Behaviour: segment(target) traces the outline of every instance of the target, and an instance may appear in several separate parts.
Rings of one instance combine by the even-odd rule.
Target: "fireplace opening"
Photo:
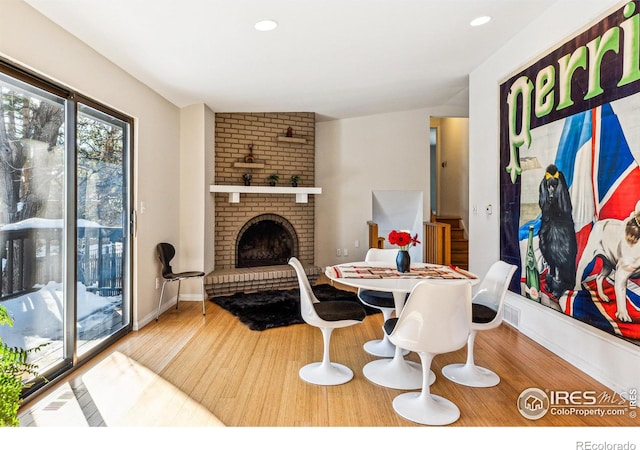
[[[285,265],[291,257],[297,255],[297,237],[295,231],[289,222],[281,216],[266,214],[252,219],[240,230],[236,248],[237,252],[236,267],[240,268],[279,265]]]

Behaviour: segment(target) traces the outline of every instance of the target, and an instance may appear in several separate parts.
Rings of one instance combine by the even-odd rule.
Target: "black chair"
[[[170,263],[176,253],[174,245],[167,243],[159,243],[156,247],[157,256],[162,265],[162,271],[163,283],[156,317],[156,321],[158,321],[166,283],[171,282],[178,281],[178,289],[176,299],[176,310],[178,307],[181,281],[186,279],[201,278],[202,294],[202,302],[203,316],[206,313],[205,306],[206,297],[204,285],[204,277],[205,273],[200,271],[189,271],[174,273],[170,264]]]

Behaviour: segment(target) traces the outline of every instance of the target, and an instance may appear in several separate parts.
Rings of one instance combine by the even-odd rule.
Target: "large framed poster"
[[[501,259],[520,267],[509,288],[513,291],[599,329],[640,345],[640,132],[640,1],[622,3],[619,8],[509,78],[500,87],[500,157]]]

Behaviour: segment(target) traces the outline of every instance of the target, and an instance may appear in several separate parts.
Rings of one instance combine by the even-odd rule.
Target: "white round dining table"
[[[393,293],[396,315],[402,311],[407,295],[418,283],[427,279],[445,283],[454,279],[469,279],[474,286],[480,281],[477,276],[469,272],[452,267],[426,263],[411,263],[411,269],[409,274],[400,274],[395,267],[390,267],[388,263],[359,261],[325,267],[325,275],[332,281],[356,288],[388,292]],[[394,389],[411,390],[422,388],[422,371],[421,364],[413,361],[406,360],[403,355],[403,349],[396,347],[393,358],[377,359],[366,364],[363,368],[363,374],[370,381],[376,384]],[[430,376],[430,384],[436,379],[433,372]],[[432,269],[433,275],[424,275]]]

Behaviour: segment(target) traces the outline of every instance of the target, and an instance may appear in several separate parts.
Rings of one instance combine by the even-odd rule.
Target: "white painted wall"
[[[72,88],[134,118],[134,143],[135,149],[134,197],[137,211],[142,201],[146,206],[145,212],[138,215],[137,237],[133,240],[134,266],[133,298],[134,302],[133,320],[134,327],[139,328],[155,318],[159,290],[155,290],[155,278],[159,276],[159,266],[155,254],[155,244],[160,241],[179,242],[179,172],[180,162],[179,109],[58,26],[54,24],[23,2],[13,1],[0,1],[0,16],[4,18],[0,31],[0,56]],[[168,294],[176,297],[172,287]]]
[[[532,62],[572,36],[586,29],[593,21],[602,17],[615,5],[622,6],[626,3],[610,0],[583,0],[578,1],[559,1],[538,18],[526,25],[518,35],[470,74],[469,131],[469,166],[471,170],[469,183],[469,200],[471,207],[477,205],[480,213],[470,216],[470,270],[482,275],[487,271],[492,262],[499,258],[499,121],[499,86],[508,76]],[[507,304],[520,311],[520,331],[543,345],[606,385],[620,392],[640,385],[640,348],[635,346],[517,295],[509,293]],[[485,205],[493,205],[494,214],[490,215],[485,214]],[[545,380],[540,380],[540,388],[546,387]]]
[[[207,273],[213,269],[213,228],[208,228],[209,220],[213,218],[213,195],[208,191],[213,177],[213,148],[214,142],[213,135],[215,116],[206,105],[201,103],[182,108],[180,112],[180,207],[179,211],[180,231],[180,240],[174,244],[177,249],[179,265],[172,265],[175,271],[203,271]],[[180,296],[181,300],[201,300],[201,282],[196,279],[182,281]]]
[[[176,264],[172,264],[173,272],[192,271],[205,271],[204,262],[205,193],[203,189],[205,182],[205,159],[206,155],[205,130],[205,105],[201,103],[185,107],[180,110],[180,171],[178,175],[180,182],[180,202],[177,210],[180,221],[180,240],[174,243],[177,255]],[[192,279],[183,281],[180,290],[180,299],[202,299],[201,291],[202,286],[199,280]]]
[[[464,114],[465,110],[447,110],[434,108],[406,111],[333,121],[319,122],[316,127],[316,185],[324,190],[316,198],[316,264],[322,266],[330,265],[364,258],[368,245],[368,234],[367,221],[372,220],[372,192],[398,190],[423,192],[423,209],[428,219],[430,191],[429,180],[429,138],[430,116],[457,116]],[[336,257],[336,248],[347,248],[349,254],[345,257]],[[361,247],[355,248],[355,241],[359,241]]]
[[[174,243],[181,265],[172,264],[173,271],[203,271],[204,253],[204,209],[193,207],[203,201],[204,194],[201,189],[204,184],[205,132],[204,111],[205,105],[200,103],[185,107],[180,110],[180,170],[178,176],[180,183],[179,191],[180,195],[179,211],[180,235],[179,241]],[[185,280],[181,287],[181,299],[201,289],[197,280]]]
[[[440,166],[440,208],[439,215],[461,216],[466,231],[469,221],[469,204],[468,199],[469,181],[469,141],[469,118],[444,117],[439,120],[439,136],[441,147],[441,159],[445,167]]]

